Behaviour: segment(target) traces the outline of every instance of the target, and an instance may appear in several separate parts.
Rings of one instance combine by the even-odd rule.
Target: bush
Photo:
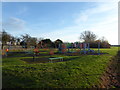
[[[104,41],[105,42],[100,42],[100,48],[110,48],[110,44],[108,42]],[[90,48],[98,48],[98,42],[96,41],[92,42],[90,42]]]

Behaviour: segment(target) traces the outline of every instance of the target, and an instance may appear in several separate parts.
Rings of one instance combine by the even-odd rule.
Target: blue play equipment
[[[95,53],[95,51],[90,49],[90,44],[89,43],[81,43],[82,45],[79,45],[82,46],[82,47],[79,48],[81,49],[80,53],[83,53],[83,54],[88,54],[88,53]],[[82,45],[83,45],[83,46]]]
[[[58,52],[61,53],[62,53],[62,48],[60,43],[58,47]]]
[[[67,43],[66,45],[67,51],[67,53],[75,53],[77,51],[73,51],[74,49],[73,48],[77,49],[75,48],[78,48],[80,51],[79,50],[80,54],[89,54],[91,53],[94,54],[95,52],[95,51],[90,49],[90,44],[88,43],[77,43],[74,47],[74,43]],[[65,49],[61,47],[63,46],[60,44],[59,45],[59,49],[58,47],[59,53],[62,53],[62,49]],[[98,55],[100,55],[100,42],[98,42]]]

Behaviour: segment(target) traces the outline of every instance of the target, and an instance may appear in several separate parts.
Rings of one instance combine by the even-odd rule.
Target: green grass
[[[110,54],[98,55],[92,55],[74,56],[55,55],[54,56],[56,57],[61,56],[65,58],[63,59],[68,59],[75,58],[74,60],[64,61],[66,62],[48,63],[29,64],[26,63],[26,62],[19,60],[22,58],[32,58],[30,57],[20,57],[4,58],[3,61],[3,67],[2,65],[3,71],[2,70],[3,80],[3,88],[12,88],[16,87],[23,88],[61,88],[88,88],[94,85],[99,84],[99,79],[102,74],[107,66],[107,65],[113,56],[114,57],[117,53],[118,49],[117,47],[113,47],[109,49],[101,49],[102,52],[105,52]],[[96,50],[98,49],[93,49]],[[46,56],[41,56],[44,57]]]

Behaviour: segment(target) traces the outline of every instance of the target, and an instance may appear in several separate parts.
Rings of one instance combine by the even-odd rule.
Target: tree
[[[35,37],[31,37],[30,36],[29,41],[30,46],[35,46],[37,43],[37,38]]]
[[[93,32],[89,31],[85,31],[81,33],[80,38],[82,40],[85,42],[91,42],[95,41],[97,37]]]
[[[45,39],[41,37],[37,39],[39,40],[37,41],[41,41]]]
[[[103,36],[98,40],[101,40],[101,42],[108,42],[106,38]]]
[[[59,46],[59,44],[63,43],[63,41],[59,39],[55,40],[57,41],[54,41],[55,45],[55,48],[58,48]]]
[[[101,42],[102,47],[105,48],[110,48],[110,45],[107,39],[103,36],[103,37],[99,39]]]
[[[6,45],[8,41],[9,42],[10,42],[11,36],[12,35],[8,34],[3,28],[2,35],[2,46]]]
[[[16,38],[13,36],[11,36],[10,39],[11,44],[14,45],[15,45],[16,41]]]
[[[19,37],[16,37],[15,36],[17,45],[20,45],[20,41],[21,41]]]
[[[63,43],[63,41],[59,39],[58,39],[54,42],[59,43]]]
[[[22,47],[27,48],[27,43],[25,41],[21,41],[20,44]]]
[[[52,41],[49,39],[45,39],[41,41],[43,42],[42,43],[43,47],[52,47]]]
[[[28,42],[27,41],[29,40],[30,36],[31,35],[26,34],[25,35],[21,35],[21,37],[22,41]]]
[[[22,40],[20,44],[25,47],[26,47],[26,48],[30,46],[29,43],[30,35],[26,34],[25,35],[21,35],[21,38]]]
[[[100,41],[100,48],[110,48],[110,44],[108,42],[105,38],[106,37],[102,37],[102,38],[97,40],[93,42],[90,42],[90,48],[98,48],[98,44]]]
[[[22,39],[21,37],[22,41],[22,44],[25,44],[27,46],[25,47],[36,46],[37,38],[33,37],[29,36],[31,35],[26,34],[25,35],[21,35]],[[24,42],[23,43],[23,41],[24,41]]]

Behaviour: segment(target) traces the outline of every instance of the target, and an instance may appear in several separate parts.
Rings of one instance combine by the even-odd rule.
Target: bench
[[[48,61],[52,63],[52,60],[59,59],[61,61],[63,61],[63,57],[56,57],[54,58],[50,58],[49,57],[50,61]]]

